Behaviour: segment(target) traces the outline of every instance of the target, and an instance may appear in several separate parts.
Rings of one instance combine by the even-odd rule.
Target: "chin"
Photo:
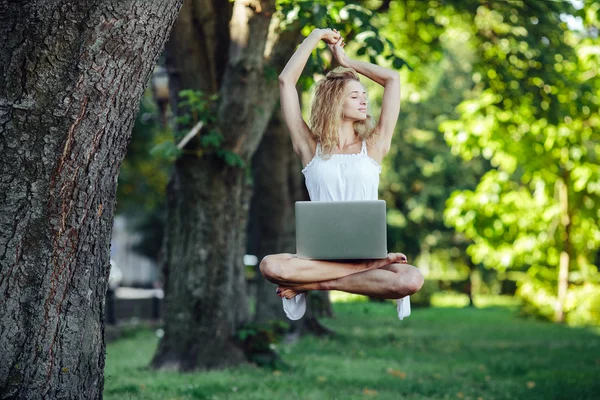
[[[346,115],[347,120],[348,119],[350,119],[354,122],[360,122],[365,121],[368,117],[368,115],[367,114],[359,113],[355,113],[357,114],[350,115]]]

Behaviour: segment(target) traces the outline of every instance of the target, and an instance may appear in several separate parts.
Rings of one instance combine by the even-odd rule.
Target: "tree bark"
[[[185,371],[200,368],[220,368],[244,361],[243,352],[236,346],[233,336],[239,326],[248,320],[248,311],[244,271],[240,266],[244,254],[242,245],[245,239],[245,231],[236,228],[246,222],[248,190],[243,169],[223,166],[221,162],[208,158],[200,160],[190,155],[177,160],[168,188],[167,261],[169,268],[165,297],[165,333],[152,363],[155,368]]]
[[[178,100],[178,93],[184,89],[191,89],[200,90],[206,93],[213,94],[218,92],[226,66],[228,48],[230,40],[229,27],[232,11],[232,3],[228,1],[224,2],[220,0],[184,0],[181,12],[173,28],[170,38],[165,47],[165,56],[169,79],[171,103],[176,111]]]
[[[248,229],[248,253],[257,256],[260,262],[266,255],[278,253],[295,253],[294,201],[296,201],[290,188],[290,177],[292,173],[300,174],[296,164],[297,158],[293,151],[291,140],[278,110],[273,115],[272,119],[252,160],[253,194],[251,202]],[[257,264],[256,291],[256,313],[253,319],[257,322],[264,322],[275,319],[285,319],[281,299],[275,294],[276,286],[265,279],[260,273]]]
[[[179,0],[78,1],[58,0],[50,2],[29,1],[3,2],[0,6],[0,101],[0,221],[2,228],[0,232],[0,398],[40,399],[45,398],[102,398],[105,355],[104,332],[104,301],[110,267],[109,252],[118,172],[125,153],[133,123],[147,82],[180,6]]]
[[[186,155],[177,160],[168,190],[168,210],[166,248],[167,267],[165,333],[152,362],[153,368],[179,370],[219,368],[243,362],[243,352],[236,345],[235,335],[237,328],[249,320],[243,262],[250,191],[246,168],[228,166],[218,154],[202,148],[202,156]],[[277,103],[278,84],[276,77],[269,77],[265,70],[282,62],[282,54],[289,54],[295,45],[289,33],[278,35],[270,27],[275,0],[237,0],[231,9],[214,6],[210,0],[186,0],[172,38],[167,47],[167,68],[170,74],[171,92],[174,97],[181,89],[201,90],[206,94],[219,93],[216,127],[225,138],[220,150],[234,153],[245,163],[249,162],[259,143]],[[226,23],[207,25],[198,22],[212,19],[222,21],[228,16],[232,19]],[[191,154],[201,147],[198,140],[193,140],[186,148]],[[189,13],[204,12],[202,18],[190,18]],[[223,26],[229,27],[228,35],[222,32]],[[224,61],[222,50],[227,49]]]

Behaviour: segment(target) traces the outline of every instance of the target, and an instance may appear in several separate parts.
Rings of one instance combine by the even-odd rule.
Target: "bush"
[[[600,326],[600,284],[588,283],[581,285],[570,285],[568,289],[567,296],[564,307],[565,315],[565,322],[570,325],[585,326]],[[554,320],[555,306],[557,299],[555,291],[549,289],[534,281],[528,281],[521,284],[517,293],[523,300],[523,306],[521,312],[526,315],[531,315],[540,317],[550,320]]]
[[[570,287],[565,304],[566,318],[566,322],[570,325],[587,325],[600,326],[600,285],[591,283],[587,283],[581,286]]]
[[[283,369],[287,366],[280,358],[277,352],[276,345],[282,337],[289,329],[289,324],[283,321],[275,320],[262,323],[248,323],[237,332],[237,338],[248,360],[260,366],[269,367],[276,369]]]
[[[430,307],[433,294],[439,291],[439,286],[437,280],[425,280],[425,281],[421,289],[416,293],[410,296],[411,301],[411,305],[415,307]]]

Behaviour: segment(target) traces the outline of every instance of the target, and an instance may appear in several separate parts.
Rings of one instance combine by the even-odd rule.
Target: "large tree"
[[[1,2],[0,12],[0,145],[3,155],[0,161],[0,354],[0,398],[102,398],[105,355],[104,332],[104,300],[110,267],[109,250],[116,191],[116,180],[144,88],[180,7],[180,0],[75,1],[71,0],[37,1]]]

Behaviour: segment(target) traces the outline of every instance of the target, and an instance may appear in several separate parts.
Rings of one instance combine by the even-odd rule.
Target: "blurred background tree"
[[[474,32],[468,45],[476,52],[473,74],[474,87],[459,107],[460,118],[441,124],[453,152],[468,160],[484,157],[495,167],[485,174],[474,191],[456,191],[449,200],[446,212],[447,222],[474,242],[467,250],[475,262],[500,271],[519,271],[524,273],[512,275],[519,281],[518,295],[525,301],[526,311],[562,322],[569,310],[575,319],[597,310],[600,300],[597,254],[600,243],[599,217],[600,181],[598,153],[600,149],[599,117],[597,29],[598,3],[579,4],[579,10],[570,2],[494,2],[488,7],[478,7],[474,20]],[[580,22],[580,28],[575,30],[566,23],[570,20]]]
[[[158,145],[168,140],[172,140],[172,131],[166,126],[162,126],[160,122],[160,114],[151,93],[147,92],[140,104],[140,109],[133,127],[132,138],[129,144],[126,156],[121,167],[118,183],[116,215],[126,215],[132,224],[131,230],[137,232],[141,235],[141,239],[134,247],[135,251],[155,261],[159,261],[159,254],[162,244],[166,217],[165,202],[165,193],[172,162],[169,158],[157,156],[152,150]]]

